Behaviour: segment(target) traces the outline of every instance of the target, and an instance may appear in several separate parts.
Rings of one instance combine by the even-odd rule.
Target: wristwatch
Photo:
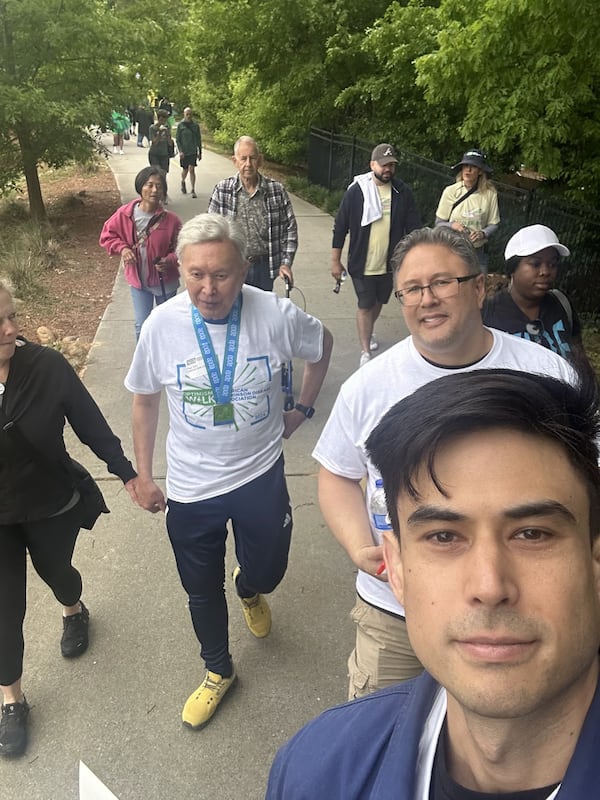
[[[295,403],[294,409],[304,414],[307,419],[311,419],[315,412],[315,407],[309,407],[299,403]]]

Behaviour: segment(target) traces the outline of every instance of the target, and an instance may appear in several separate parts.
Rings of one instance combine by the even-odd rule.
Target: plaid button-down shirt
[[[274,278],[278,276],[280,266],[284,264],[291,267],[298,245],[297,223],[289,197],[282,184],[260,174],[258,187],[264,194],[269,235],[268,248],[270,277]],[[208,211],[235,219],[237,214],[239,191],[243,189],[239,173],[219,182],[215,187],[209,202]]]

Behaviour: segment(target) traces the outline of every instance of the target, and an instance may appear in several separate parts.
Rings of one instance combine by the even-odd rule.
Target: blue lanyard
[[[205,322],[196,307],[192,304],[192,318],[198,343],[208,374],[216,404],[225,404],[231,401],[233,383],[235,376],[240,328],[242,297],[241,292],[231,309],[228,321],[223,366],[223,371],[221,372],[210,335]]]

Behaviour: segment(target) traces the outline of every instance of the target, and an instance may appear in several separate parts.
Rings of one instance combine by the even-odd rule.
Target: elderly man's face
[[[238,144],[237,150],[233,157],[233,161],[241,176],[244,181],[253,181],[257,178],[259,168],[261,164],[261,157],[257,150],[256,145],[248,142],[242,142]]]
[[[191,121],[193,116],[193,112],[191,108],[186,108],[184,111],[184,119],[187,121]]]
[[[240,292],[246,276],[248,265],[242,259],[236,247],[229,241],[213,241],[189,245],[184,248],[180,265],[180,270],[192,302],[204,318],[210,320],[220,320],[226,318]]]
[[[423,469],[417,474],[416,487],[420,497],[416,500],[403,493],[398,499],[400,546],[392,533],[385,538],[385,556],[391,587],[404,605],[410,641],[423,665],[449,692],[448,719],[450,724],[452,708],[464,720],[464,713],[492,720],[563,719],[565,709],[587,708],[597,682],[600,621],[600,541],[590,542],[589,499],[585,484],[560,446],[546,439],[509,430],[491,430],[471,434],[446,444],[435,458],[435,473],[447,496],[441,493]]]

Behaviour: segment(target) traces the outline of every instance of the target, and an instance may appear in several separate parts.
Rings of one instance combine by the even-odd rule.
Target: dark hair
[[[151,176],[155,175],[160,178],[164,196],[167,196],[167,184],[166,173],[160,168],[154,165],[146,167],[139,172],[136,176],[134,184],[137,193],[141,195],[142,188]]]
[[[598,394],[596,382],[587,374],[580,375],[578,386],[573,386],[554,378],[511,370],[493,369],[456,373],[430,382],[396,404],[384,415],[366,441],[367,453],[383,478],[390,518],[395,532],[400,536],[397,500],[402,492],[417,500],[418,493],[414,483],[418,470],[423,467],[440,493],[447,496],[435,473],[435,460],[440,448],[453,439],[478,431],[504,429],[536,435],[549,440],[562,447],[572,466],[585,481],[590,501],[590,530],[592,538],[598,536],[600,521],[600,473],[596,440],[600,430],[598,415]]]
[[[439,226],[434,228],[424,227],[413,231],[401,239],[394,249],[391,260],[392,268],[395,274],[400,270],[404,259],[413,248],[419,245],[438,245],[446,247],[463,261],[469,274],[480,274],[481,266],[475,249],[466,236],[446,226]]]
[[[504,267],[503,271],[505,275],[510,276],[515,272],[523,256],[515,255],[505,261]]]

